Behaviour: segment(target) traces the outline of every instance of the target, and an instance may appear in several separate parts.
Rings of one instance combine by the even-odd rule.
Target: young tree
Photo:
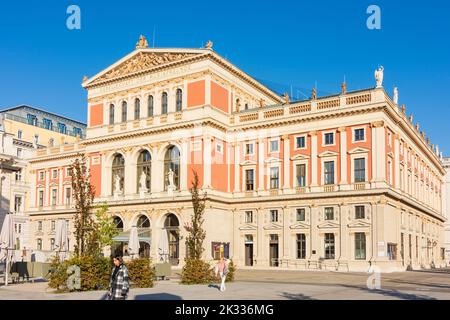
[[[92,242],[96,240],[92,238],[92,234],[94,223],[91,213],[94,197],[94,188],[90,182],[90,175],[88,171],[85,155],[82,154],[72,163],[71,168],[72,188],[72,192],[76,211],[74,219],[75,229],[75,234],[76,242],[74,247],[75,255],[78,256],[82,256],[88,253],[92,247]]]
[[[198,284],[207,283],[212,281],[212,272],[208,263],[202,260],[202,254],[204,250],[203,244],[206,234],[202,227],[204,220],[203,216],[205,207],[206,193],[200,194],[199,187],[198,175],[196,171],[193,171],[194,177],[190,190],[192,198],[193,210],[193,215],[191,216],[191,220],[185,227],[188,232],[186,239],[187,255],[185,259],[185,264],[182,270],[181,279],[181,283],[186,284]]]
[[[95,221],[94,232],[97,236],[97,245],[99,250],[102,250],[105,246],[109,246],[113,244],[113,239],[119,232],[115,224],[112,216],[108,212],[108,207],[105,203],[101,205],[97,206],[97,210],[95,214]]]

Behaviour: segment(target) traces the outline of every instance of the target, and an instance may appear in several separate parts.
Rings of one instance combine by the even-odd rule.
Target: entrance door
[[[253,244],[251,243],[247,244],[245,244],[245,265],[248,266],[253,266]]]
[[[278,247],[278,243],[271,243],[270,246],[270,266],[278,267],[279,264],[278,263],[279,252]]]

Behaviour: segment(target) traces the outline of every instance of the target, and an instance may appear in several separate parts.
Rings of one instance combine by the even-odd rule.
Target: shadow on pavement
[[[280,296],[290,300],[318,300],[313,298],[312,297],[301,294],[295,294],[286,292],[282,292]]]
[[[136,295],[134,298],[134,300],[182,300],[181,296],[165,293],[156,293],[154,294],[148,294]]]
[[[450,285],[446,284],[431,283],[423,282],[413,282],[405,280],[390,280],[389,282],[399,283],[406,284],[415,285],[419,286],[432,287],[444,289],[450,289]]]
[[[435,298],[423,295],[410,294],[402,292],[396,290],[378,289],[370,289],[363,287],[354,286],[348,285],[342,285],[342,287],[357,289],[364,291],[368,293],[381,294],[379,295],[394,297],[405,300],[437,300]]]
[[[218,290],[220,290],[220,286],[215,284],[210,284],[209,283],[208,288],[214,288]]]

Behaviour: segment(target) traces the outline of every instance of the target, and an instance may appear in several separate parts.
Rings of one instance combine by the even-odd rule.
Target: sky
[[[30,0],[26,1],[2,1],[0,5],[0,109],[23,104],[27,104],[82,121],[86,121],[87,109],[86,91],[80,86],[84,75],[91,77],[134,50],[135,44],[141,33],[146,36],[150,44],[156,47],[176,47],[199,48],[212,39],[214,50],[247,73],[278,91],[292,90],[293,98],[304,98],[310,95],[311,88],[317,86],[318,96],[340,92],[340,86],[345,77],[348,90],[357,90],[375,86],[374,71],[379,65],[385,66],[383,87],[391,96],[394,86],[399,87],[399,104],[406,104],[408,115],[412,113],[432,142],[439,145],[445,156],[450,156],[450,141],[448,133],[450,110],[450,2],[443,0],[429,0],[425,2],[372,0],[310,1],[295,0],[257,1],[234,0],[220,1],[180,1],[52,0]],[[67,9],[71,5],[78,5],[81,12],[81,30],[69,30],[66,25]],[[368,18],[367,7],[374,4],[381,8],[381,30],[368,30],[366,23]]]

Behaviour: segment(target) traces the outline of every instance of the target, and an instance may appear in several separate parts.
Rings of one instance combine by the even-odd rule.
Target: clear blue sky
[[[450,5],[447,1],[429,0],[419,5],[415,2],[386,0],[300,1],[275,0],[271,1],[160,1],[98,1],[74,0],[43,1],[31,0],[18,3],[2,0],[0,7],[0,107],[4,108],[25,103],[86,122],[86,94],[80,85],[83,75],[92,76],[133,50],[138,37],[142,32],[152,44],[153,29],[156,29],[155,47],[200,47],[210,38],[214,43],[214,50],[254,77],[280,88],[293,86],[308,96],[316,81],[319,95],[338,92],[345,74],[349,91],[374,86],[373,71],[381,63],[385,68],[385,88],[391,95],[393,86],[399,86],[400,103],[406,103],[408,114],[412,112],[434,144],[439,144],[444,153],[450,155],[449,123],[450,79]],[[368,30],[366,26],[366,9],[372,3],[381,7],[382,30]],[[75,3],[81,8],[81,30],[67,30],[66,25],[66,8]]]

